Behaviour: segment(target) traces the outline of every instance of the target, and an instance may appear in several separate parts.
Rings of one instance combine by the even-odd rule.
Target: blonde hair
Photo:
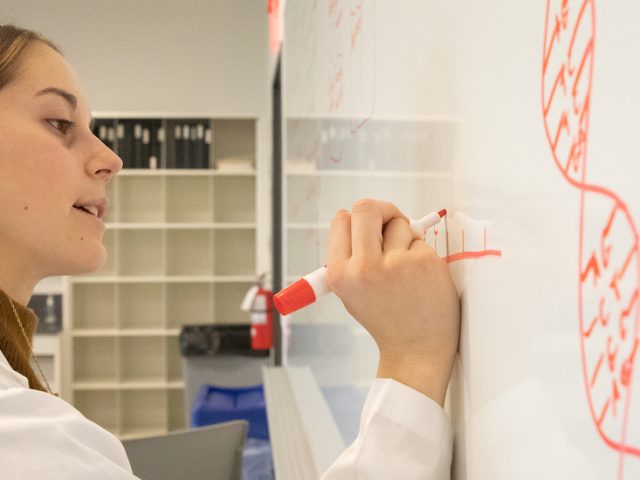
[[[0,25],[0,89],[4,88],[5,86],[16,78],[23,58],[27,49],[37,43],[41,43],[62,54],[60,47],[40,34],[36,32],[11,25]]]

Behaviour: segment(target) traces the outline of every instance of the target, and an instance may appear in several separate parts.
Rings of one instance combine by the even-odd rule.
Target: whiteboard
[[[635,160],[635,113],[640,104],[640,70],[634,60],[640,52],[640,4],[585,0],[518,2],[327,0],[296,0],[287,3],[283,60],[284,74],[286,169],[287,274],[291,280],[324,261],[326,225],[337,208],[348,208],[355,197],[371,196],[396,202],[409,216],[418,216],[436,208],[448,208],[447,223],[426,238],[449,263],[463,306],[460,354],[446,403],[456,432],[453,471],[454,479],[631,479],[640,476],[640,380],[637,366],[640,264],[638,238],[640,164]],[[292,327],[290,342],[293,362],[314,363],[325,384],[363,386],[373,373],[375,351],[333,298],[289,319]],[[311,350],[297,343],[295,326],[339,325],[353,334],[338,353],[324,356],[334,361],[333,371],[322,372],[323,342]]]

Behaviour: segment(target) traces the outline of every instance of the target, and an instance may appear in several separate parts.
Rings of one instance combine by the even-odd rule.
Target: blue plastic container
[[[243,419],[249,422],[248,437],[257,439],[268,440],[269,436],[263,386],[259,385],[246,387],[232,388],[205,384],[200,389],[193,403],[191,425],[195,427],[204,426],[234,420]]]

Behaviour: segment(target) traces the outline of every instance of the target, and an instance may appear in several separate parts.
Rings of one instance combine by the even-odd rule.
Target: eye
[[[54,128],[64,135],[67,135],[75,125],[75,123],[71,121],[63,119],[47,119],[48,123]]]

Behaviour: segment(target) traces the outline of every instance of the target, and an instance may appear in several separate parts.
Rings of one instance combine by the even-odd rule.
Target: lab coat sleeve
[[[359,433],[353,444],[347,448],[323,476],[321,480],[354,480],[358,479],[377,480],[399,479],[406,480],[450,480],[452,445],[452,432],[449,420],[440,405],[421,393],[392,379],[376,379],[371,388],[363,409]]]
[[[89,420],[65,401],[46,393],[16,386],[0,389],[0,470],[2,479],[15,480],[84,480],[92,478],[126,480],[137,478],[131,473],[131,468],[122,444],[116,437]]]

